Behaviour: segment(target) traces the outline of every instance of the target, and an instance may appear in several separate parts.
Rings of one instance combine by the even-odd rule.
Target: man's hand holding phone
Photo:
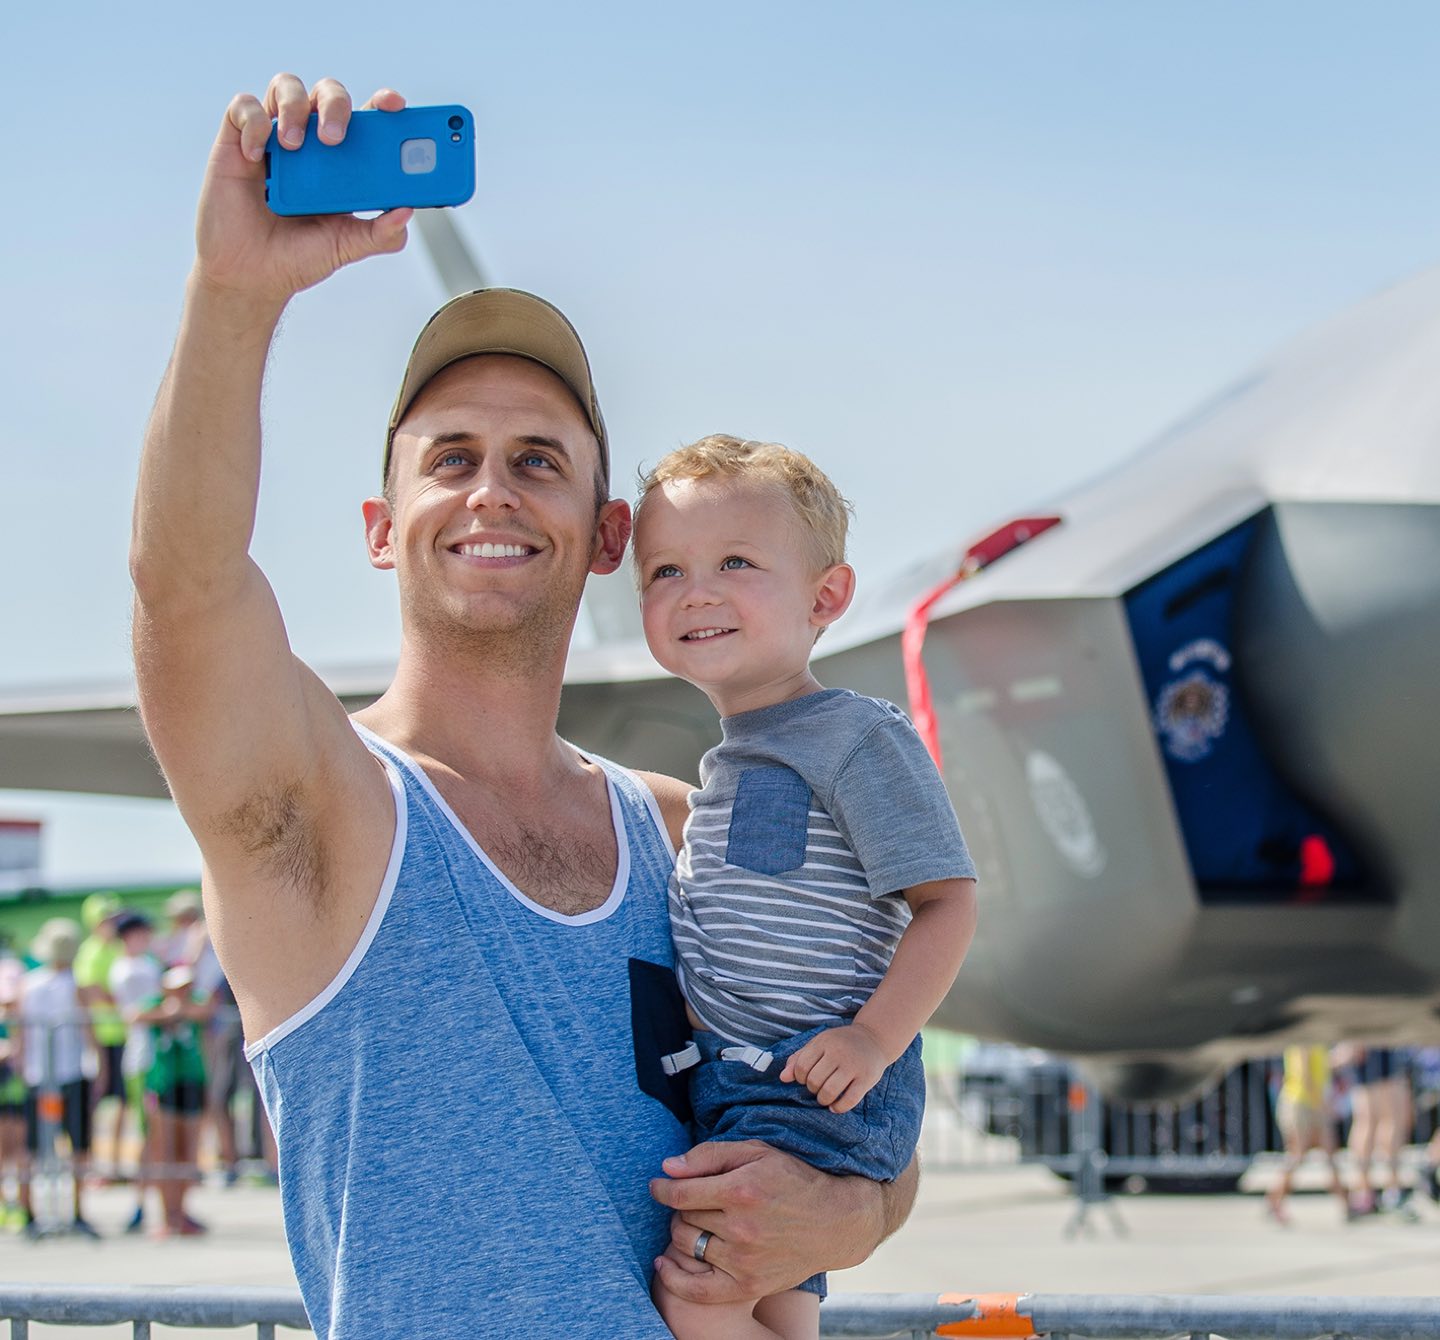
[[[316,117],[320,141],[331,146],[344,140],[351,119],[352,99],[343,84],[324,78],[308,91],[295,75],[277,74],[270,82],[263,101],[251,94],[236,95],[227,109],[210,156],[198,211],[194,282],[211,294],[247,300],[277,315],[293,295],[324,280],[341,267],[373,255],[397,252],[404,247],[412,208],[395,209],[369,220],[346,214],[290,218],[274,215],[265,203],[265,154],[274,121],[280,153],[296,150],[304,141],[312,112]],[[380,89],[365,106],[384,112],[398,112],[406,100],[394,90]]]

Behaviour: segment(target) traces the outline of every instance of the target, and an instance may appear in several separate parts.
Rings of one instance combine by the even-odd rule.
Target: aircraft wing
[[[0,690],[0,789],[57,791],[151,798],[167,797],[164,781],[144,739],[131,681]],[[560,717],[560,733],[578,745],[625,765],[694,779],[699,755],[719,738],[713,710],[700,692],[667,676],[653,660],[643,642],[625,642],[575,650],[569,659]],[[354,713],[374,701],[391,681],[393,664],[374,664],[319,671],[348,713]]]

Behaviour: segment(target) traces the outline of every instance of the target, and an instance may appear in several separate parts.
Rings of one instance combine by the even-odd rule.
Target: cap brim
[[[424,386],[443,369],[464,358],[487,353],[508,354],[528,358],[548,368],[563,380],[577,399],[597,439],[607,482],[609,478],[608,442],[584,347],[574,327],[556,307],[535,295],[520,290],[495,288],[474,291],[456,298],[439,309],[423,329],[414,345],[388,426],[383,472],[388,472],[391,445],[396,428]]]

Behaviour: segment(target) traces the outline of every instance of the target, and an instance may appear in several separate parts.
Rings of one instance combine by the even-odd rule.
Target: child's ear
[[[829,568],[823,574],[818,585],[810,621],[818,629],[824,629],[840,618],[848,608],[854,596],[856,579],[853,568],[842,562]]]

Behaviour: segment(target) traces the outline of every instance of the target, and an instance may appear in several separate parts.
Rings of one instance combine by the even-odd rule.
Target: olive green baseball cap
[[[456,297],[438,310],[422,330],[414,345],[389,422],[382,465],[382,482],[387,476],[396,428],[424,386],[444,368],[467,357],[491,353],[516,355],[536,361],[560,377],[577,399],[597,439],[607,486],[611,475],[608,439],[584,347],[572,324],[554,305],[526,291],[488,287]]]

